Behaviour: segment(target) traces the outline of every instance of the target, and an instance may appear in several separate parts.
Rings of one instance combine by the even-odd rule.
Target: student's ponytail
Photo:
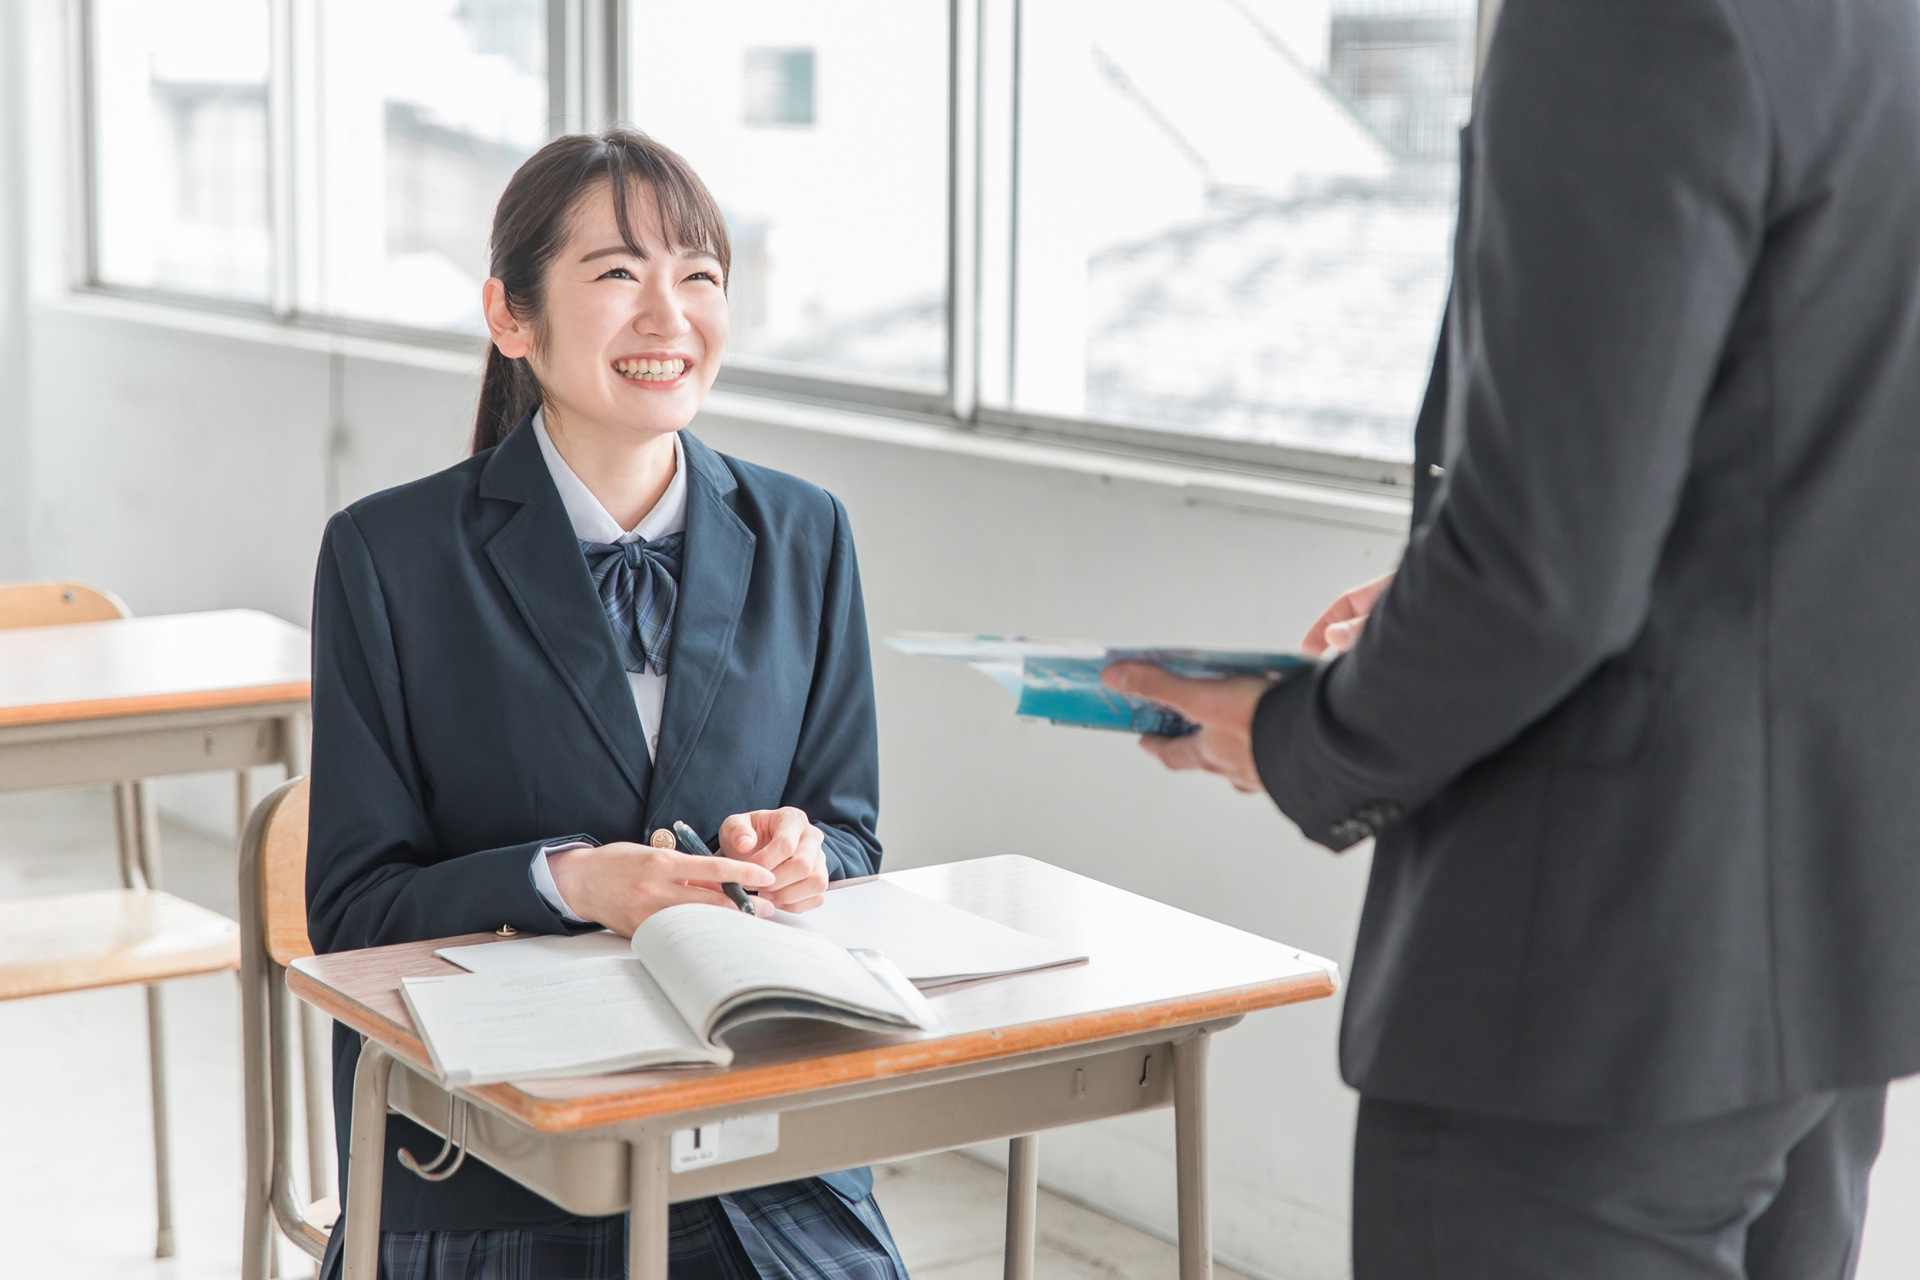
[[[641,258],[646,255],[632,229],[629,212],[633,182],[645,182],[652,190],[663,240],[681,248],[709,253],[720,262],[723,288],[730,274],[730,247],[723,214],[699,178],[679,155],[638,131],[614,126],[601,133],[560,136],[540,149],[513,174],[497,205],[490,238],[490,274],[502,284],[505,303],[516,318],[530,326],[536,352],[545,339],[544,306],[547,271],[567,239],[571,214],[584,193],[600,182],[610,182],[615,219],[629,250]],[[473,454],[499,445],[544,394],[528,360],[510,358],[490,343],[472,439]]]
[[[471,449],[471,453],[478,453],[501,443],[529,409],[540,401],[541,393],[538,382],[526,360],[508,358],[495,346],[489,344]]]

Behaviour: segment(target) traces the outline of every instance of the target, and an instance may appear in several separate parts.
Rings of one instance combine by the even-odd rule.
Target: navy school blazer
[[[540,846],[581,833],[601,842],[640,841],[677,818],[710,833],[731,813],[793,805],[822,829],[833,879],[877,872],[877,738],[868,641],[853,544],[844,507],[813,484],[719,454],[683,432],[688,477],[686,542],[656,762],[651,765],[628,681],[574,533],[531,430],[524,420],[502,443],[436,475],[358,501],[329,522],[317,568],[314,611],[312,780],[307,889],[310,939],[324,953],[513,927],[525,935],[573,932],[536,891],[529,866]],[[445,1183],[428,1183],[398,1166],[399,1148],[429,1157],[440,1141],[398,1115],[389,1120],[383,1230],[478,1229],[561,1220],[566,1212],[474,1159]],[[332,1050],[341,1200],[345,1203],[352,1086],[360,1037],[336,1025]],[[828,1176],[838,1191],[858,1199],[872,1186],[865,1169]]]

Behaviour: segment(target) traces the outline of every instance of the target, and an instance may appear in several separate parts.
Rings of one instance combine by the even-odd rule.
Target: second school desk
[[[437,946],[487,940],[486,934],[299,959],[287,977],[293,993],[367,1037],[355,1079],[344,1252],[347,1280],[375,1280],[387,1113],[400,1112],[577,1215],[629,1213],[630,1280],[667,1280],[668,1204],[999,1138],[1012,1138],[1006,1272],[1010,1280],[1032,1277],[1038,1130],[1172,1105],[1176,1113],[1180,1280],[1205,1280],[1211,1270],[1206,1154],[1206,1077],[1209,1037],[1252,1011],[1332,995],[1338,970],[1325,960],[1025,857],[1002,856],[888,874],[901,886],[1086,953],[1090,962],[929,993],[942,1025],[932,1032],[877,1037],[822,1023],[758,1023],[737,1031],[731,1067],[642,1072],[442,1091],[397,989],[401,978],[458,972],[432,953]],[[731,1119],[772,1114],[777,1148],[729,1161],[725,1130],[715,1159],[700,1164],[691,1139]]]
[[[0,792],[115,783],[164,775],[240,769],[283,762],[292,774],[304,773],[309,682],[308,632],[262,612],[231,610],[0,630]]]
[[[149,889],[161,888],[158,824],[150,789],[142,778],[230,770],[238,772],[237,829],[243,827],[250,806],[244,770],[255,765],[284,764],[290,777],[306,771],[310,641],[304,629],[262,612],[227,610],[0,630],[0,792],[132,782],[130,806],[115,805],[123,871],[135,862]],[[166,1112],[160,1103],[163,1026],[159,989],[146,989],[156,1092],[156,1164],[159,1168],[161,1257],[171,1253]],[[327,1124],[323,1093],[317,1086],[308,1093],[310,1146],[321,1155],[310,1166],[316,1182],[324,1181]],[[319,1038],[309,1026],[308,1061],[314,1061]]]

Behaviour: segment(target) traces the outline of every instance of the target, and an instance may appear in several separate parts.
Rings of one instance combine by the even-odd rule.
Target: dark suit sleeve
[[[341,512],[328,525],[316,574],[314,615],[312,784],[307,876],[309,931],[317,951],[327,952],[470,933],[509,924],[524,932],[563,933],[570,928],[539,896],[530,876],[531,857],[545,841],[455,855],[437,847],[426,814],[421,776],[411,744],[404,691],[385,594],[367,546],[350,512]]]
[[[823,585],[823,603],[812,685],[782,802],[800,808],[823,830],[830,878],[839,879],[877,873],[882,853],[876,833],[878,797],[878,740],[868,635],[853,541],[846,511],[837,499],[831,499],[834,521],[831,553]]]
[[[1444,454],[1444,423],[1447,381],[1448,331],[1443,325],[1437,344],[1429,380],[1416,420],[1414,439],[1413,495],[1410,528],[1417,531],[1425,522],[1443,473],[1440,463]],[[1447,313],[1453,308],[1449,297]]]
[[[1763,93],[1732,15],[1715,0],[1507,0],[1490,51],[1463,173],[1462,220],[1450,326],[1449,449],[1442,486],[1354,651],[1308,678],[1278,686],[1255,717],[1255,760],[1274,800],[1310,837],[1340,849],[1417,805],[1549,711],[1601,663],[1629,647],[1645,623],[1659,556],[1689,471],[1694,430],[1763,238],[1772,143]]]

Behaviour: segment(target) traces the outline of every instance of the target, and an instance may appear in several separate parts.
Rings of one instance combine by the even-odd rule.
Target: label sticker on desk
[[[670,1172],[685,1172],[708,1165],[720,1164],[772,1153],[779,1148],[779,1113],[768,1113],[731,1118],[712,1124],[673,1131],[670,1142]]]

